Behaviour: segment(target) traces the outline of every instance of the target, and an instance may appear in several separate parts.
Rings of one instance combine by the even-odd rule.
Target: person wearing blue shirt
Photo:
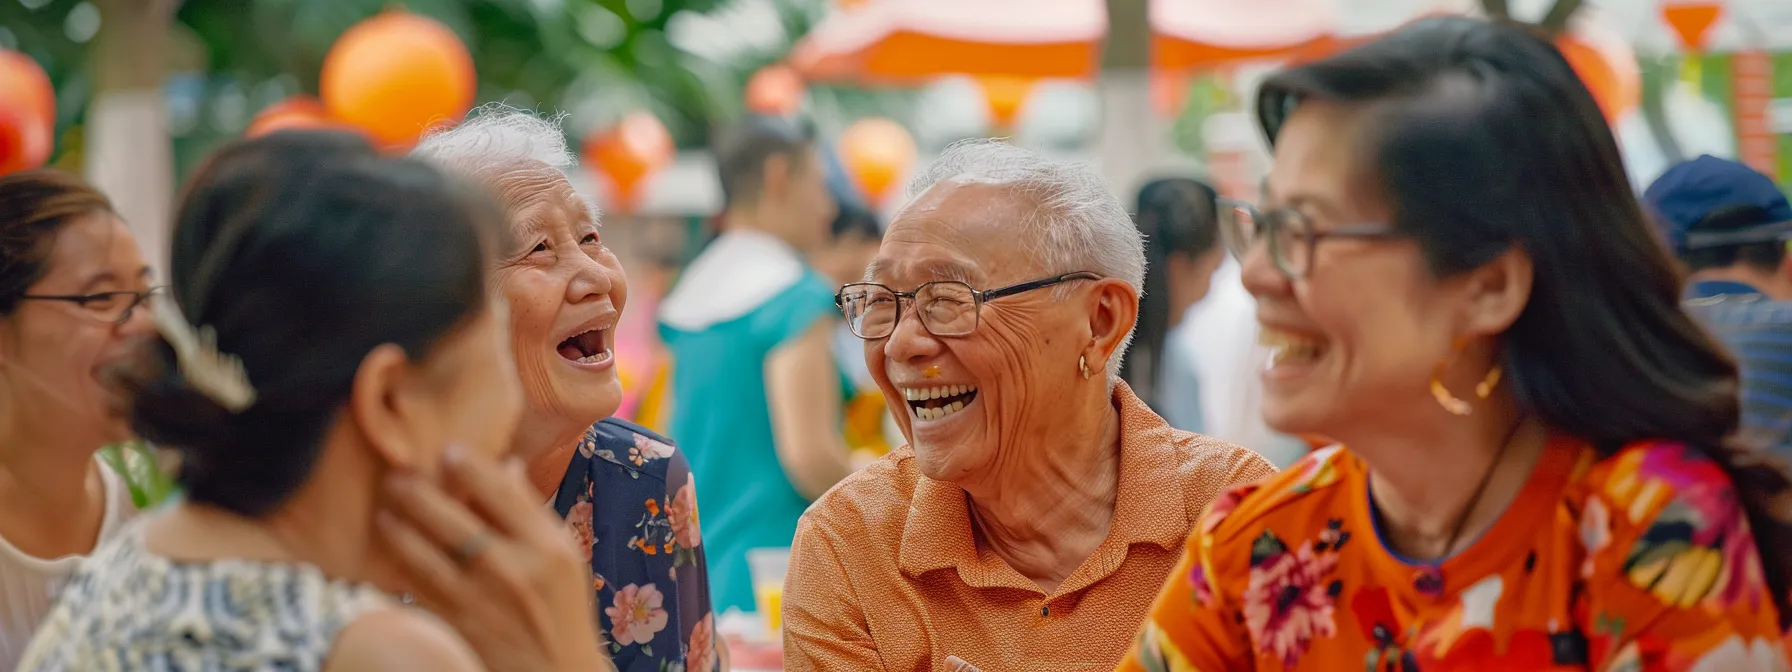
[[[1753,443],[1771,448],[1779,458],[1792,458],[1792,265],[1788,264],[1788,240],[1792,240],[1792,205],[1771,178],[1741,163],[1707,155],[1672,166],[1645,191],[1644,198],[1689,276],[1684,296],[1687,310],[1708,327],[1729,349],[1741,368],[1743,431]]]
[[[688,267],[660,307],[660,333],[673,359],[670,429],[688,456],[704,507],[702,521],[715,609],[754,610],[754,590],[746,556],[750,548],[789,548],[800,516],[812,500],[850,473],[849,453],[841,429],[844,401],[831,341],[839,315],[832,302],[837,285],[812,267],[806,256],[829,241],[837,204],[827,187],[825,165],[808,130],[781,118],[755,116],[724,132],[715,151],[725,200],[720,233]]]

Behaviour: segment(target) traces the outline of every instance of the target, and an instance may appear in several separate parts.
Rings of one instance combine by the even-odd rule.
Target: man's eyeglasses
[[[1337,227],[1322,231],[1316,230],[1313,222],[1298,210],[1290,208],[1278,208],[1263,212],[1246,203],[1222,198],[1220,205],[1220,215],[1222,234],[1231,253],[1241,260],[1258,241],[1266,242],[1271,259],[1280,272],[1292,279],[1306,278],[1311,271],[1316,247],[1320,241],[1329,238],[1374,239],[1392,239],[1406,237],[1384,224],[1360,224]]]
[[[148,308],[150,304],[161,291],[161,288],[152,288],[145,291],[118,291],[79,295],[23,295],[19,299],[28,300],[53,301],[74,303],[103,321],[118,324],[128,321],[139,307]]]
[[[988,290],[976,290],[966,283],[955,281],[939,281],[923,284],[912,292],[897,292],[881,284],[864,282],[845,285],[835,297],[835,302],[845,316],[851,331],[860,338],[870,340],[886,338],[892,334],[902,316],[902,303],[909,303],[917,308],[916,313],[929,333],[938,337],[955,337],[969,335],[979,327],[981,306],[985,302],[1077,280],[1096,280],[1102,277],[1094,272],[1080,271]]]

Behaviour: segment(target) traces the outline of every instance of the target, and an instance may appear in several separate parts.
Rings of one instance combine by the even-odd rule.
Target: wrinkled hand
[[[469,642],[490,671],[513,672],[614,670],[599,641],[588,570],[559,521],[544,512],[523,475],[520,463],[501,465],[450,448],[444,460],[445,484],[464,492],[458,500],[436,485],[411,474],[394,475],[386,484],[388,510],[377,516],[383,542],[395,557],[418,601],[449,623]]]

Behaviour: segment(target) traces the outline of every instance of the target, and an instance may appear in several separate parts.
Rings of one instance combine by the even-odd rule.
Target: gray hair
[[[510,177],[547,170],[565,173],[578,165],[562,129],[565,113],[546,116],[500,103],[490,103],[474,109],[465,121],[450,128],[428,133],[412,151],[410,156],[423,160],[449,172],[494,186]],[[598,221],[598,209],[587,200],[593,221]]]
[[[1095,171],[1086,163],[1058,161],[1000,140],[980,139],[954,142],[909,182],[907,194],[911,202],[939,183],[1001,185],[1038,202],[1040,207],[1022,219],[1017,237],[1029,242],[1030,251],[1050,273],[1088,271],[1125,282],[1142,296],[1146,264],[1142,237],[1122,202],[1110,192]],[[1120,346],[1106,364],[1110,387],[1119,380],[1120,365],[1132,340],[1134,329],[1130,327]]]

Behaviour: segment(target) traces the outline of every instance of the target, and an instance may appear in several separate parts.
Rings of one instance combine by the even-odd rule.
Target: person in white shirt
[[[1220,240],[1221,203],[1213,187],[1190,178],[1154,179],[1139,190],[1134,222],[1146,240],[1147,270],[1135,343],[1121,370],[1135,391],[1175,428],[1207,435],[1255,450],[1279,467],[1285,467],[1307,451],[1305,442],[1269,430],[1260,417],[1261,390],[1258,375],[1268,353],[1258,345],[1255,303],[1240,281],[1237,262],[1228,256]]]
[[[1211,277],[1209,293],[1190,308],[1166,341],[1166,349],[1174,349],[1194,363],[1200,379],[1200,400],[1203,434],[1255,450],[1279,468],[1286,468],[1310,449],[1306,441],[1270,430],[1262,419],[1260,373],[1267,360],[1267,350],[1259,344],[1255,301],[1242,285],[1238,262],[1227,255]]]
[[[33,170],[0,177],[0,401],[0,670],[12,670],[61,588],[84,556],[116,533],[135,510],[123,480],[94,456],[103,447],[131,437],[123,403],[100,382],[98,374],[136,338],[151,333],[147,302],[152,300],[151,274],[138,245],[105,196],[73,175],[53,170]]]

